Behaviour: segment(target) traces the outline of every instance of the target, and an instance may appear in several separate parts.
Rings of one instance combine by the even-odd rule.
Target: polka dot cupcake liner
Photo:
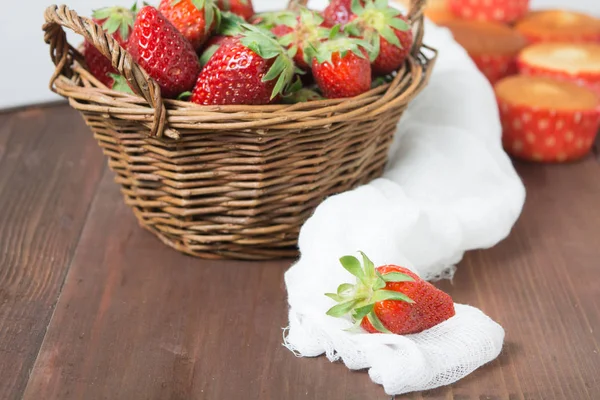
[[[520,57],[516,59],[516,64],[519,74],[529,76],[542,76],[564,81],[572,82],[590,89],[594,91],[600,97],[600,71],[597,73],[581,73],[573,74],[563,71],[535,66],[529,64]]]
[[[449,8],[455,15],[461,18],[471,20],[490,21],[494,21],[506,23],[514,22],[522,17],[528,12],[529,6],[529,0],[449,0]]]
[[[538,162],[566,162],[580,159],[589,153],[593,145],[600,126],[600,109],[596,110],[577,111],[538,109],[531,107],[511,104],[498,98],[503,130],[503,144],[506,151],[510,154],[521,159]]]
[[[471,57],[479,69],[486,77],[492,85],[503,78],[518,73],[515,57],[511,55],[471,55]]]

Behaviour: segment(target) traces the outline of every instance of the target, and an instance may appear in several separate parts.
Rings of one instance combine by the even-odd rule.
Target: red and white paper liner
[[[455,15],[461,18],[470,20],[493,21],[507,23],[514,22],[527,14],[529,7],[529,0],[449,0],[449,8]]]
[[[600,109],[575,111],[567,110],[553,110],[512,104],[497,97],[500,111],[503,129],[503,135],[502,139],[505,150],[510,154],[521,159],[538,162],[566,162],[580,159],[589,153],[593,145],[600,126]]]
[[[511,55],[482,55],[470,54],[471,57],[480,71],[485,75],[492,85],[498,81],[508,76],[517,74],[518,73],[515,57]]]
[[[597,72],[587,72],[571,73],[567,71],[542,67],[537,65],[533,65],[527,62],[523,57],[519,56],[516,61],[517,68],[519,74],[529,76],[538,76],[547,77],[563,81],[572,82],[591,89],[600,97],[600,70]]]

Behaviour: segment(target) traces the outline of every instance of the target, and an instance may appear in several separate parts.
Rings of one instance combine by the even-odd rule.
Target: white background
[[[12,0],[3,2],[0,14],[0,79],[0,109],[59,99],[47,87],[49,78],[53,70],[53,66],[50,60],[47,46],[43,40],[42,26],[44,9],[54,0]],[[600,16],[600,0],[532,0],[532,8],[549,7],[558,7],[583,11]],[[129,6],[134,2],[131,0],[61,0],[82,15],[87,16],[91,15],[91,10],[113,4]],[[255,5],[258,10],[281,8],[287,4],[287,0],[254,0]],[[73,35],[68,38],[72,44],[77,44],[82,40]],[[310,3],[316,7],[325,1],[315,0]],[[149,0],[152,5],[159,0]]]

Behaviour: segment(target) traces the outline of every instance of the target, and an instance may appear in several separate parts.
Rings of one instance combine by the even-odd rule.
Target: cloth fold
[[[383,176],[364,186],[326,199],[302,228],[299,240],[301,257],[284,276],[288,292],[290,326],[284,344],[298,356],[312,357],[324,354],[332,361],[342,360],[349,369],[367,369],[373,381],[382,385],[389,395],[424,390],[452,383],[497,357],[501,350],[504,334],[503,329],[480,311],[465,305],[456,305],[457,316],[425,332],[413,335],[360,334],[345,331],[351,321],[329,317],[324,314],[334,303],[323,294],[335,290],[339,284],[354,279],[339,264],[339,257],[362,250],[378,265],[390,263],[405,266],[428,280],[451,277],[465,251],[493,246],[506,237],[521,213],[526,191],[501,146],[501,127],[493,91],[462,48],[455,42],[448,31],[428,23],[425,30],[425,43],[439,50],[440,54],[429,85],[409,106],[399,125],[389,156],[388,166]]]

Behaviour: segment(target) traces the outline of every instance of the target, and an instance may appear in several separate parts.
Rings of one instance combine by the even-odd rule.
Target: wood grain
[[[124,203],[110,172],[105,172],[90,210],[59,299],[23,396],[27,399],[112,399],[228,399],[389,400],[380,386],[371,382],[365,371],[350,372],[340,363],[332,364],[323,357],[312,359],[297,359],[282,346],[282,328],[288,323],[283,274],[292,261],[257,263],[197,260],[177,253],[140,228]],[[505,326],[506,346],[498,359],[454,385],[427,392],[397,396],[397,399],[516,400],[596,400],[600,398],[600,211],[600,163],[592,156],[580,163],[557,166],[518,163],[517,167],[529,191],[524,213],[510,237],[495,248],[469,253],[460,265],[454,281],[439,284],[458,301],[476,306]],[[18,209],[47,208],[51,202],[41,195],[30,198],[0,190],[0,233],[12,241],[8,247],[1,240],[4,260],[23,258],[23,254],[60,253],[59,239],[65,248],[74,249],[69,235],[49,239],[51,243],[21,240],[15,226],[27,225],[42,230],[44,240],[49,234],[49,223],[33,219],[34,212],[17,218]],[[4,166],[18,148],[27,155],[32,144],[13,145],[13,136],[2,144],[6,121],[0,116],[0,189],[6,179]],[[0,318],[0,345],[3,350],[17,348],[36,355],[36,340],[30,346],[17,335],[3,336],[6,329],[14,329]],[[28,377],[22,367],[11,369],[5,365],[20,365],[15,357],[6,362],[0,358],[2,377],[18,384]],[[64,179],[81,190],[81,176],[97,170],[87,167],[63,170]],[[34,272],[40,276],[55,276],[66,262],[38,263]],[[26,311],[10,311],[47,321],[50,304],[47,308],[34,306]],[[65,156],[58,146],[50,145],[43,158],[52,166]],[[38,169],[39,177],[27,177],[30,187],[51,180],[53,168]],[[12,388],[19,386],[0,381],[0,399],[21,397]],[[57,123],[71,125],[76,119],[68,113],[47,124],[51,130]],[[10,277],[0,270],[0,289],[19,271],[13,268]],[[41,296],[27,295],[32,291],[21,286],[16,289],[27,301]],[[65,199],[71,213],[80,206],[77,199]],[[4,222],[13,217],[19,222]]]
[[[103,160],[90,135],[76,113],[64,107],[46,111],[35,109],[0,115],[0,377],[0,398],[19,398],[23,391],[43,338],[92,199],[103,167]]]

